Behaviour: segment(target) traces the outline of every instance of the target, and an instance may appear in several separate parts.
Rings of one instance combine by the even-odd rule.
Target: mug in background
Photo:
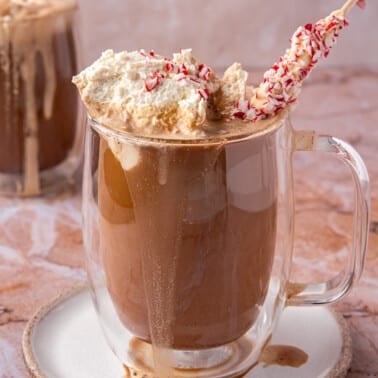
[[[80,109],[77,92],[71,81],[73,75],[77,73],[79,63],[76,30],[76,19],[77,5],[75,0],[52,2],[33,14],[21,14],[14,18],[3,16],[0,20],[0,51],[2,58],[0,64],[0,195],[34,196],[55,192],[73,183],[75,174],[81,165],[83,137],[83,115]]]
[[[337,138],[293,130],[284,112],[282,117],[274,119],[269,126],[246,134],[198,140],[181,140],[140,137],[112,130],[89,119],[86,138],[83,195],[84,240],[89,278],[96,310],[109,345],[125,365],[148,376],[235,377],[246,372],[257,362],[260,352],[268,340],[285,305],[329,304],[345,295],[362,272],[366,249],[369,214],[369,184],[366,169],[360,157],[353,148]],[[294,214],[292,155],[297,150],[332,152],[350,167],[355,187],[354,243],[344,268],[337,276],[328,282],[300,284],[290,282],[290,268],[292,259]]]

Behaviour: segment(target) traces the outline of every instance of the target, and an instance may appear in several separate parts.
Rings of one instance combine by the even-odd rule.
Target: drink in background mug
[[[125,365],[148,376],[234,377],[247,372],[257,361],[262,349],[269,339],[285,306],[333,303],[347,293],[360,276],[366,251],[369,214],[369,183],[366,168],[357,152],[348,144],[336,138],[307,131],[294,131],[285,111],[279,116],[256,124],[252,131],[221,137],[193,140],[181,140],[141,137],[110,129],[90,119],[86,138],[83,198],[84,236],[88,271],[95,304],[106,338],[112,349]],[[354,181],[355,203],[353,245],[342,271],[334,278],[326,282],[299,284],[290,281],[293,244],[294,210],[292,156],[295,151],[316,151],[332,153],[349,167]]]
[[[83,133],[83,113],[80,109],[77,92],[71,81],[79,66],[79,54],[77,40],[77,21],[76,17],[78,10],[76,0],[54,0],[56,1],[3,2],[0,11],[0,134],[0,194],[11,196],[36,196],[54,193],[72,185],[76,174],[82,165]]]

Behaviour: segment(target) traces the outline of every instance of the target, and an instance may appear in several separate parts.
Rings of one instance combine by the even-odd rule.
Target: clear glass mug
[[[348,144],[336,138],[305,131],[294,131],[285,113],[267,129],[236,137],[178,141],[140,137],[113,130],[90,120],[86,135],[83,198],[84,241],[89,279],[95,306],[106,338],[112,350],[134,376],[185,377],[234,377],[243,374],[256,364],[263,347],[268,341],[285,306],[333,303],[346,294],[361,275],[366,251],[370,201],[368,175],[364,164],[357,152]],[[318,151],[332,153],[349,167],[353,178],[355,198],[353,246],[341,272],[328,282],[301,284],[290,282],[290,268],[292,260],[294,216],[292,158],[294,151]]]
[[[0,65],[0,194],[14,196],[35,196],[54,193],[74,184],[76,174],[81,169],[84,133],[83,127],[84,115],[79,104],[77,91],[72,83],[72,76],[78,72],[79,65],[77,29],[77,5],[75,0],[48,3],[34,12],[31,8],[30,13],[20,13],[15,19],[2,14],[0,21],[0,52],[2,57]],[[25,12],[28,8],[25,2]]]

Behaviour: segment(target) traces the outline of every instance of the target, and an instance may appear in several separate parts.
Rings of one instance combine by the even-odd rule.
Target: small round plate
[[[27,324],[23,337],[23,350],[26,363],[33,377],[76,378],[123,378],[125,374],[123,367],[108,347],[101,331],[88,289],[84,287],[76,287],[62,294],[41,308]],[[307,362],[298,368],[285,367],[277,365],[260,364],[247,374],[245,378],[280,378],[344,377],[351,362],[351,340],[347,324],[342,317],[326,307],[316,307],[289,307],[284,310],[270,344],[275,345],[289,345],[297,347],[309,355]]]

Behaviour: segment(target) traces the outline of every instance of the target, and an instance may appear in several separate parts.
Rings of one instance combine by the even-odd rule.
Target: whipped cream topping
[[[27,18],[42,17],[47,15],[51,13],[54,13],[71,8],[75,8],[77,5],[77,0],[0,0],[0,18],[5,21],[26,19]]]
[[[242,66],[238,63],[234,63],[224,72],[219,90],[214,95],[212,101],[215,114],[215,119],[228,118],[235,112],[235,105],[238,101],[248,97],[250,98],[253,92],[253,87],[247,86],[248,73],[242,69]]]
[[[220,81],[209,67],[196,59],[192,54],[191,50],[187,49],[173,55],[172,59],[158,55],[152,51],[147,54],[144,50],[138,51],[116,53],[110,50],[105,51],[99,59],[73,79],[81,94],[82,99],[91,117],[105,125],[147,135],[162,134],[174,134],[196,136],[202,133],[201,127],[205,122],[208,109],[208,100],[220,87]]]

